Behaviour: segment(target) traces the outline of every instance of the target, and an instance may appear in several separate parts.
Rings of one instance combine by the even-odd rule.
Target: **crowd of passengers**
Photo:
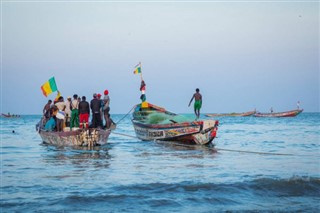
[[[101,100],[101,94],[93,93],[93,98],[90,103],[86,101],[86,97],[84,96],[80,97],[75,93],[72,100],[69,96],[65,102],[63,97],[61,96],[53,103],[50,99],[43,109],[44,125],[44,129],[48,131],[63,131],[65,127],[69,127],[71,131],[73,127],[82,128],[104,128],[109,129],[114,123],[110,117],[110,106],[109,108],[110,101],[109,94],[108,90],[104,90],[104,96]],[[90,108],[91,110],[91,123],[89,126]]]

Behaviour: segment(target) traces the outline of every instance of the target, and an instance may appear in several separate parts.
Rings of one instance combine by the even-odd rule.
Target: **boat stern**
[[[204,145],[205,144],[211,143],[214,139],[216,137],[219,123],[219,121],[215,120],[204,120],[202,126],[202,130],[197,134],[196,134],[193,135],[194,141],[196,144]]]

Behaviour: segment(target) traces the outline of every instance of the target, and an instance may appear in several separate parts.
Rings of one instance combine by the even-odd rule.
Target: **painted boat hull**
[[[206,114],[207,117],[225,117],[223,116],[228,117],[244,117],[253,115],[257,112],[255,111],[248,111],[250,112],[238,113],[220,113],[210,114]]]
[[[74,146],[89,147],[102,146],[106,144],[108,140],[111,130],[94,129],[80,130],[79,128],[79,130],[63,132],[56,132],[40,130],[39,133],[44,143],[56,146]]]
[[[219,122],[214,120],[207,120],[199,121],[187,122],[164,124],[152,124],[144,122],[144,116],[148,116],[153,111],[167,114],[168,115],[177,115],[167,111],[163,108],[155,106],[156,105],[149,104],[151,107],[151,109],[139,111],[135,110],[137,113],[133,113],[133,117],[132,121],[136,135],[139,139],[149,141],[153,140],[176,141],[185,143],[198,144],[202,145],[207,144],[212,142],[216,136]]]
[[[253,115],[256,117],[294,117],[301,113],[304,110],[302,109],[300,110],[293,110],[284,112],[272,113],[257,113]]]

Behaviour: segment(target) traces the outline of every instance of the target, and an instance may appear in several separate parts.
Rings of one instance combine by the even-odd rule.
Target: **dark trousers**
[[[92,124],[92,126],[93,128],[102,127],[102,123],[101,116],[100,112],[96,112],[98,113],[93,113]]]

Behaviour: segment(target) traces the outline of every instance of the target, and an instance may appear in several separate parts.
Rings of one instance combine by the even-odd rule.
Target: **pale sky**
[[[148,101],[178,113],[193,113],[193,107],[187,106],[196,88],[200,89],[203,99],[202,113],[251,111],[255,108],[259,111],[267,113],[272,106],[275,112],[295,109],[298,100],[306,112],[319,112],[320,87],[319,70],[319,1],[274,1],[270,2],[248,1],[187,2],[183,1],[168,2],[164,1],[151,2],[63,1],[1,1],[1,112],[19,114],[41,114],[43,107],[49,98],[54,99],[56,92],[46,98],[40,90],[41,85],[54,75],[59,90],[65,98],[74,94],[83,95],[90,101],[94,92],[102,94],[105,89],[110,91],[111,105],[111,113],[127,113],[135,104],[140,103],[140,76],[133,74],[134,66],[141,61],[143,77],[147,85],[146,95]]]

